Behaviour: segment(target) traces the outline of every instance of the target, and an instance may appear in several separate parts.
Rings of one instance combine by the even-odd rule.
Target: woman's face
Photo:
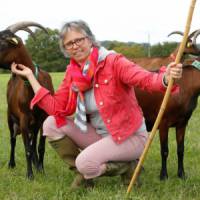
[[[63,41],[63,45],[68,55],[72,58],[79,63],[84,62],[88,57],[89,56],[92,45],[92,42],[82,33],[78,32],[74,30],[69,30],[65,35]]]

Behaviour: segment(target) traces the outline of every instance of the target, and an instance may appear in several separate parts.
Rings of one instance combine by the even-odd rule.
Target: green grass
[[[25,177],[26,169],[26,165],[24,153],[24,148],[21,136],[18,135],[16,149],[16,168],[11,170],[7,167],[9,159],[9,153],[10,149],[9,140],[9,133],[6,120],[6,111],[7,107],[6,100],[6,87],[9,76],[1,74],[0,77],[0,200],[80,200],[120,200],[124,199],[127,188],[120,183],[119,177],[107,178],[99,178],[95,180],[95,187],[91,190],[82,189],[70,193],[69,186],[73,179],[73,175],[50,147],[49,144],[46,144],[45,165],[45,175],[38,174],[34,171],[35,177],[34,181],[28,181]],[[185,160],[184,160],[187,179],[183,181],[177,178],[177,169],[176,144],[174,130],[170,130],[169,139],[169,148],[168,169],[169,179],[164,182],[160,182],[159,178],[160,162],[160,149],[158,136],[156,136],[144,164],[145,171],[141,176],[143,184],[139,189],[134,187],[130,195],[131,198],[137,200],[184,200],[199,200],[200,184],[200,155],[200,140],[199,119],[200,107],[197,107],[188,125],[185,141]],[[62,79],[63,73],[53,73],[52,75],[55,88],[57,88]]]

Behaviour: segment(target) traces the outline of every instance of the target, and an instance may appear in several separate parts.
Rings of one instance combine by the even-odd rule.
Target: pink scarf
[[[95,73],[98,61],[98,48],[94,47],[89,57],[84,66],[85,67],[80,67],[80,66],[75,60],[71,59],[70,62],[70,67],[69,65],[70,70],[68,72],[71,77],[71,82],[70,86],[68,102],[66,108],[67,109],[63,112],[58,112],[55,116],[57,126],[60,127],[66,124],[66,119],[62,117],[71,115],[75,112],[77,104],[77,97],[79,94],[81,101],[85,101],[84,100],[83,92],[86,91],[92,87],[92,82],[94,74]]]

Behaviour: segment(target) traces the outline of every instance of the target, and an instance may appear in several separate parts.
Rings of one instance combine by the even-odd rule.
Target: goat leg
[[[10,115],[8,115],[8,124],[10,132],[10,148],[11,146],[10,153],[10,160],[8,166],[10,168],[14,168],[16,166],[15,159],[15,152],[16,140],[17,130],[17,126],[13,121]]]
[[[10,139],[11,150],[10,153],[10,160],[8,166],[10,168],[15,168],[16,165],[15,160],[15,152],[16,140],[16,136],[12,136],[11,134]]]
[[[32,150],[32,161],[36,169],[37,171],[38,169],[39,163],[38,159],[37,146],[37,137],[39,129],[40,128],[35,128],[32,135],[32,142],[31,146]]]
[[[47,137],[43,136],[43,132],[41,127],[40,132],[40,137],[38,149],[39,159],[39,164],[38,169],[40,172],[44,172],[44,163],[43,165],[44,160],[45,148],[45,142],[46,138]]]
[[[32,157],[33,153],[32,148],[32,139],[31,135],[33,134],[27,132],[26,130],[26,132],[22,132],[23,139],[25,148],[25,152],[27,164],[27,178],[30,180],[34,179],[34,177],[32,167]]]
[[[160,180],[166,180],[168,178],[167,167],[167,159],[169,151],[168,146],[168,127],[164,125],[161,123],[159,131],[160,133],[160,137],[161,153],[162,161],[162,165],[160,173]]]
[[[185,133],[186,125],[182,126],[184,127],[176,127],[176,134],[177,148],[178,164],[178,170],[177,174],[179,178],[184,179],[185,179],[184,164],[183,165],[184,153],[184,141]]]

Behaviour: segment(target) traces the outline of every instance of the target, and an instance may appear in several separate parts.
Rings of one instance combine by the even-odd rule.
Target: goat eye
[[[17,45],[18,45],[18,40],[14,37],[10,37],[12,38],[6,38],[7,41],[12,44]]]

